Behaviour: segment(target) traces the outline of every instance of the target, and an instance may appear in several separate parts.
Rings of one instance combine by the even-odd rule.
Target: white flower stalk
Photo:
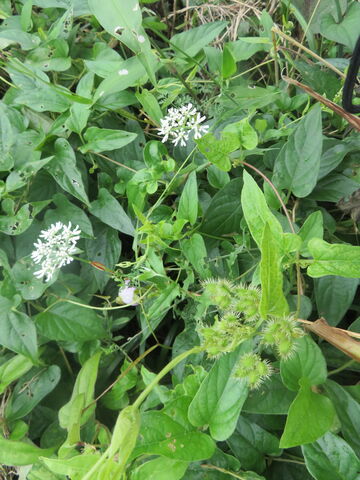
[[[73,259],[72,255],[77,253],[76,244],[80,237],[81,231],[77,225],[73,230],[71,223],[65,225],[61,222],[57,222],[56,224],[52,224],[47,230],[42,230],[36,243],[34,243],[35,249],[30,255],[35,264],[41,264],[41,269],[33,273],[38,278],[46,277],[46,283],[52,278],[55,272],[63,266],[70,263]]]
[[[118,300],[117,298],[118,303],[122,303],[128,305],[134,306],[138,305],[138,297],[135,293],[136,287],[130,286],[129,287],[130,282],[127,278],[124,283],[125,283],[125,285],[119,289],[118,296]]]
[[[178,109],[174,108],[169,109],[166,116],[161,121],[161,128],[159,128],[159,135],[163,136],[162,143],[166,142],[170,137],[174,145],[186,146],[186,145],[191,133],[193,132],[195,140],[199,138],[208,131],[209,126],[200,124],[206,120],[206,117],[201,115],[194,106],[190,103]]]

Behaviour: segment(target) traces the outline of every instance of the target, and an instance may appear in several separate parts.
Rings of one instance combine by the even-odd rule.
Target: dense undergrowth
[[[105,0],[0,0],[1,95],[0,110],[0,309],[0,478],[30,480],[218,480],[236,478],[244,480],[360,480],[359,306],[357,299],[360,257],[356,222],[359,218],[359,119],[341,109],[343,84],[359,31],[360,4],[352,0],[287,1],[282,2]]]

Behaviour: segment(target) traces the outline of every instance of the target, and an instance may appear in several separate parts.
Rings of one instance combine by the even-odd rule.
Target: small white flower
[[[122,302],[122,303],[134,306],[138,305],[137,299],[138,299],[137,295],[135,293],[136,287],[133,287],[129,286],[130,281],[128,279],[126,280],[125,281],[125,285],[119,289],[118,296]]]
[[[166,116],[161,121],[161,128],[159,128],[159,135],[163,136],[162,143],[166,142],[170,137],[174,145],[186,146],[186,145],[192,131],[196,140],[208,132],[209,126],[200,124],[206,120],[206,117],[201,115],[191,103],[188,104],[178,109],[174,108],[169,109]]]
[[[118,74],[122,76],[124,75],[128,75],[128,73],[129,73],[127,69],[122,69],[120,70],[119,70]]]
[[[41,268],[33,274],[38,278],[46,277],[46,283],[50,280],[56,271],[64,265],[69,264],[73,259],[72,255],[77,253],[76,244],[80,237],[81,231],[77,225],[72,231],[72,224],[65,225],[61,222],[57,222],[56,224],[52,224],[47,230],[42,230],[36,243],[34,243],[35,249],[31,254],[31,257],[35,264],[41,263]]]

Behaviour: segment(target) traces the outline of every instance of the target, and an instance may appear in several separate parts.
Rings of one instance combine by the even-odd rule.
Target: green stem
[[[141,404],[151,392],[157,385],[164,376],[168,373],[177,365],[183,360],[192,354],[198,353],[204,350],[202,346],[196,346],[189,350],[184,352],[176,357],[171,361],[158,373],[154,379],[143,391],[136,400],[133,405],[134,409],[139,408]]]
[[[337,374],[338,373],[346,369],[350,366],[355,363],[355,360],[352,359],[345,363],[341,366],[336,369],[333,370],[328,373],[328,376]]]

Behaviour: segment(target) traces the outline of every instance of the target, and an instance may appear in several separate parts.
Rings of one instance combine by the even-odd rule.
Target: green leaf
[[[67,128],[68,128],[74,132],[80,134],[86,126],[89,117],[91,112],[91,105],[82,104],[78,103],[73,103],[70,109],[70,117],[67,119],[66,124]],[[94,81],[94,74],[91,72],[87,72],[80,80],[78,84],[76,89],[76,93],[81,96],[87,98],[91,97]]]
[[[140,318],[141,322],[142,336],[143,340],[146,340],[151,333],[155,330],[170,308],[173,301],[176,297],[180,295],[180,289],[178,283],[172,282],[171,284],[162,289],[161,293],[154,301],[153,299],[144,302],[144,311],[147,314],[142,314]]]
[[[245,402],[242,410],[249,413],[260,414],[283,415],[287,413],[291,404],[295,397],[294,393],[286,388],[282,382],[279,374],[273,374],[270,378],[265,381],[258,389],[250,391],[250,392]]]
[[[10,171],[14,164],[14,159],[12,153],[12,147],[16,141],[15,132],[12,126],[8,115],[6,106],[1,102],[0,105],[0,167],[0,171]]]
[[[242,208],[240,200],[241,190],[244,181],[240,178],[233,179],[214,195],[205,213],[201,229],[205,233],[216,236],[232,233],[241,233],[240,223],[243,216]]]
[[[321,21],[320,28],[320,33],[328,39],[346,45],[352,50],[354,49],[359,34],[360,12],[360,4],[356,3],[351,4],[348,10],[339,23],[330,13],[324,16]]]
[[[135,94],[137,99],[141,104],[144,110],[149,117],[158,125],[160,125],[160,121],[164,116],[161,109],[159,104],[156,98],[150,91],[143,87],[142,91]]]
[[[265,459],[265,455],[279,456],[282,452],[279,448],[279,439],[262,428],[255,423],[251,422],[242,416],[240,416],[235,431],[227,441],[227,443],[235,456],[240,460],[242,469],[253,470],[259,473],[263,472],[266,466]]]
[[[283,276],[281,268],[281,257],[278,245],[271,231],[268,223],[265,223],[261,246],[260,279],[261,277],[261,299],[259,309],[261,315],[264,319],[268,315],[273,315],[282,316],[287,315],[289,311],[289,307],[283,292]]]
[[[40,314],[36,315],[35,319],[38,331],[50,340],[65,341],[77,341],[82,342],[99,338],[103,338],[107,335],[100,319],[93,310],[69,303],[65,302],[56,303]]]
[[[35,362],[37,361],[37,339],[35,326],[32,320],[24,313],[16,311],[13,306],[13,302],[4,297],[0,297],[0,310],[2,313],[2,319],[0,323],[0,344],[9,349],[26,357]],[[14,302],[18,302],[19,297],[18,299],[14,296]]]
[[[228,133],[227,135],[223,134],[219,140],[211,133],[207,133],[195,141],[200,151],[207,159],[221,170],[225,172],[231,170],[231,162],[229,154],[240,147],[240,141],[236,133]]]
[[[201,278],[205,279],[205,278],[210,276],[210,272],[205,265],[205,258],[207,258],[207,252],[206,248],[205,243],[202,236],[198,233],[194,233],[189,239],[182,240],[180,244],[183,253],[185,257],[199,274]]]
[[[95,452],[90,454],[90,453],[78,455],[65,459],[45,458],[41,458],[41,461],[54,473],[60,475],[66,475],[70,478],[74,479],[79,479],[85,475],[95,464],[99,460],[100,454]]]
[[[97,221],[94,224],[94,231],[95,239],[90,239],[85,241],[85,250],[87,258],[91,261],[101,263],[107,268],[111,270],[118,261],[121,253],[122,244],[117,231]],[[94,279],[101,293],[102,292],[110,279],[108,272],[99,270],[90,265],[83,264],[82,274],[90,279]]]
[[[302,379],[300,389],[295,399],[290,407],[284,430],[280,440],[280,448],[289,448],[304,444],[313,442],[330,430],[333,424],[335,416],[335,410],[330,400],[326,397],[312,391],[310,383],[307,379]]]
[[[119,231],[128,235],[133,236],[135,231],[130,219],[118,201],[110,194],[106,188],[100,188],[98,199],[92,202],[89,210],[91,214],[100,219],[104,223]]]
[[[22,418],[32,411],[39,402],[55,388],[59,381],[61,376],[61,370],[57,365],[53,365],[46,368],[40,367],[32,370],[22,377],[15,387],[9,402],[7,405],[5,412],[6,419],[10,422]]]
[[[55,143],[55,157],[47,164],[45,168],[51,175],[54,179],[63,189],[89,206],[89,201],[84,186],[81,174],[76,165],[76,159],[75,154],[70,144],[64,138],[58,138]]]
[[[56,206],[57,208],[53,210],[47,210],[45,214],[45,220],[48,225],[55,223],[60,220],[63,224],[67,224],[71,221],[72,225],[78,225],[81,231],[82,236],[93,238],[94,235],[91,223],[88,217],[84,211],[70,202],[66,196],[62,194],[55,194],[52,199],[52,201]]]
[[[81,416],[81,410],[79,417],[74,421],[72,415],[73,403],[76,402],[80,395],[83,395],[83,409],[90,405],[93,401],[95,381],[96,381],[101,352],[98,352],[88,359],[82,367],[77,376],[70,400],[59,411],[59,418],[60,426],[70,431],[74,423],[84,424],[91,416],[95,407],[95,402],[92,409],[86,409]]]
[[[326,478],[326,480],[358,480],[360,471],[360,462],[351,447],[340,437],[329,432],[313,443],[302,446],[302,450],[307,468],[313,477],[317,480],[322,480]]]
[[[360,185],[357,181],[350,178],[349,177],[339,173],[334,173],[327,176],[319,181],[314,189],[311,193],[310,198],[314,200],[332,202],[336,203],[340,201],[343,197],[349,197],[353,193],[358,190]]]
[[[4,465],[13,466],[17,466],[28,465],[36,463],[39,459],[39,457],[49,457],[53,454],[54,450],[53,448],[45,449],[41,449],[32,444],[4,439],[1,435],[0,437],[0,463]]]
[[[244,118],[238,122],[228,125],[224,128],[222,138],[227,139],[231,135],[238,137],[239,142],[239,146],[248,150],[255,149],[258,143],[258,137],[255,129],[251,126],[248,118]]]
[[[146,462],[141,465],[132,471],[131,480],[179,480],[183,478],[184,474],[188,467],[188,463],[183,461],[174,460],[164,457],[160,457]]]
[[[308,267],[307,272],[310,276],[315,278],[330,275],[336,275],[348,278],[360,278],[360,247],[346,244],[330,244],[318,238],[314,238],[309,241],[308,246],[309,251],[314,259],[312,264]]]
[[[315,188],[320,167],[322,147],[321,107],[316,105],[301,119],[297,126],[295,131],[291,134],[287,142],[281,150],[276,160],[275,164],[273,180],[277,187],[281,188],[285,188],[291,191],[298,197],[302,198],[307,196]]]
[[[182,219],[188,220],[191,225],[195,224],[197,218],[198,208],[198,195],[196,175],[194,170],[189,176],[180,197],[177,218]]]
[[[233,371],[240,357],[251,348],[250,342],[241,345],[236,351],[222,356],[217,360],[204,380],[190,405],[188,415],[190,422],[195,426],[201,427],[205,425],[209,426],[211,435],[215,440],[220,441],[226,440],[235,430],[237,421],[244,403],[248,394],[247,381],[243,379],[237,379],[232,376]]]
[[[309,382],[310,385],[318,385],[322,384],[326,381],[327,375],[326,362],[321,350],[308,334],[296,341],[296,348],[292,356],[286,360],[282,359],[280,363],[280,369],[282,381],[289,390],[296,391],[299,389],[299,382],[302,378],[306,378]]]
[[[268,225],[275,241],[276,241],[280,247],[282,243],[282,228],[279,222],[271,212],[267,204],[263,193],[253,178],[244,170],[243,174],[244,184],[241,195],[241,202],[245,218],[251,234],[260,249],[266,223]]]
[[[236,65],[236,61],[233,55],[231,48],[229,48],[228,44],[225,43],[223,48],[222,63],[222,75],[223,79],[226,79],[230,77],[235,74],[237,69]]]
[[[303,256],[310,256],[307,247],[308,242],[313,238],[318,238],[322,239],[324,234],[323,221],[323,215],[319,210],[310,214],[305,221],[298,233],[302,240],[302,246],[300,252]]]
[[[144,454],[153,455],[161,455],[174,460],[181,460],[187,462],[201,460],[211,457],[214,452],[215,446],[214,442],[208,435],[195,431],[188,431],[181,425],[163,413],[156,411],[148,411],[141,415],[141,424],[140,435],[135,449],[132,455],[134,457]]]
[[[170,45],[175,51],[177,56],[184,57],[184,52],[188,57],[193,57],[202,49],[216,38],[224,29],[227,25],[227,21],[217,21],[215,22],[210,22],[205,24],[174,35],[170,40]]]
[[[96,127],[90,127],[85,131],[84,138],[88,142],[79,148],[80,152],[85,153],[90,151],[94,152],[98,152],[109,151],[121,148],[130,143],[137,137],[137,134],[121,130],[104,129]]]
[[[88,0],[89,7],[94,15],[102,26],[111,34],[120,33],[123,29],[134,30],[136,33],[141,25],[142,19],[141,10],[139,6],[138,0],[128,0],[124,5],[120,5],[114,0],[109,0],[103,5],[99,4],[96,0]]]
[[[358,278],[346,278],[338,276],[325,276],[314,280],[316,303],[319,317],[324,317],[330,326],[337,326],[352,304],[356,293],[359,282]]]
[[[336,412],[341,424],[341,431],[345,439],[360,458],[360,438],[358,433],[360,430],[360,404],[343,388],[334,381],[328,380],[325,385],[325,391],[335,407]]]
[[[7,387],[11,383],[24,375],[32,368],[33,364],[29,359],[21,355],[16,355],[11,358],[5,362],[0,365],[0,394],[2,394]]]

